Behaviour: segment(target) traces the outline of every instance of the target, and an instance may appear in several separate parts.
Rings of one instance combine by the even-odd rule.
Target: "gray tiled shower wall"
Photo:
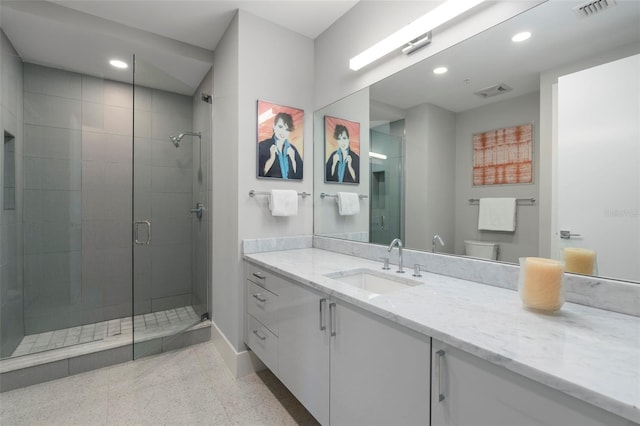
[[[131,315],[132,263],[131,259],[132,177],[133,86],[126,84],[27,63],[24,63],[24,298],[25,335]],[[174,147],[167,137],[192,128],[192,97],[137,87],[135,97],[135,219],[152,221],[153,245],[135,246],[135,289],[136,313],[188,305],[191,301],[192,249],[190,212],[193,171],[192,141],[185,138],[180,150]]]
[[[24,324],[22,314],[23,298],[22,255],[22,241],[19,237],[22,233],[22,212],[21,208],[22,192],[18,189],[22,188],[22,146],[18,143],[22,138],[22,122],[23,100],[22,85],[23,65],[14,49],[0,28],[0,44],[1,64],[0,75],[1,82],[0,95],[0,124],[2,131],[13,138],[15,145],[15,162],[14,166],[15,178],[15,203],[12,207],[5,205],[4,188],[4,169],[0,176],[0,186],[2,207],[0,209],[0,318],[0,356],[4,357],[10,354],[19,343],[24,333]],[[0,147],[0,163],[5,167],[4,147]]]

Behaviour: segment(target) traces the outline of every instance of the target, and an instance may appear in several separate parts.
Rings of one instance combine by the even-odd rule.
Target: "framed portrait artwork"
[[[329,116],[324,116],[324,123],[325,147],[325,183],[359,184],[360,180],[360,170],[359,166],[360,152],[360,124],[356,122]]]
[[[304,110],[258,100],[257,111],[257,177],[294,180],[303,180],[303,160]]]
[[[515,126],[497,129],[473,134],[473,186],[531,183],[533,182],[533,162],[532,155],[533,123],[528,123]]]

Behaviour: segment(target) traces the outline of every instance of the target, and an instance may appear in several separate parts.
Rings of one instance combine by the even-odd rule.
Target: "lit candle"
[[[564,259],[566,267],[566,272],[581,274],[593,275],[596,257],[596,252],[592,250],[580,248],[564,248]]]
[[[532,257],[520,258],[519,292],[524,305],[531,308],[547,311],[554,311],[559,309],[564,302],[563,285],[564,263],[550,259]]]

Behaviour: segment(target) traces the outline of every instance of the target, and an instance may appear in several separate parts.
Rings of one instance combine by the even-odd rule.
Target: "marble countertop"
[[[422,278],[413,278],[411,268],[407,268],[403,278],[420,281],[417,286],[371,298],[371,293],[325,276],[329,274],[361,268],[368,268],[397,277],[395,264],[389,272],[381,270],[382,263],[314,248],[244,254],[244,258],[280,274],[438,340],[635,422],[640,423],[640,318],[566,302],[559,312],[552,314],[543,314],[523,309],[518,292],[422,271]]]

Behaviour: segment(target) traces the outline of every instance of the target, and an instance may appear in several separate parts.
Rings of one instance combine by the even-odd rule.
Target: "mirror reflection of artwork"
[[[360,157],[360,125],[359,123],[325,115],[325,182],[356,184],[360,183],[360,169],[359,165]]]
[[[531,123],[473,134],[473,185],[515,184],[520,183],[532,183],[532,138],[533,126]]]
[[[304,110],[279,105],[259,100],[258,104],[257,119],[258,132],[257,177],[262,178],[270,178],[302,180],[303,176],[303,146]]]

